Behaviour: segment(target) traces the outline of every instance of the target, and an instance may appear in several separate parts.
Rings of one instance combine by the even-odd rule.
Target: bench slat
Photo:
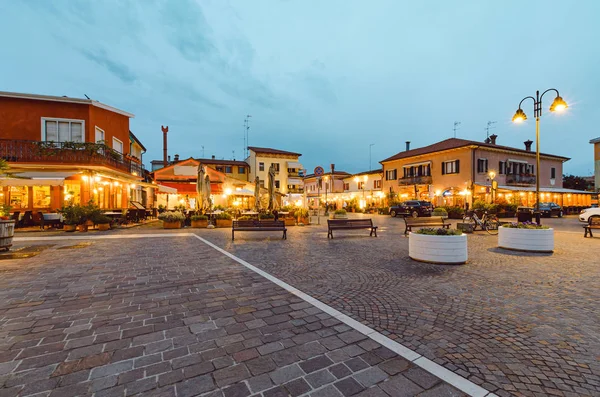
[[[333,238],[332,230],[353,229],[370,229],[371,231],[370,236],[375,235],[377,238],[377,226],[373,226],[372,219],[327,219],[328,225],[328,238]]]
[[[404,218],[405,224],[405,235],[408,231],[412,231],[412,227],[433,227],[431,226],[449,228],[450,224],[444,221],[443,217],[431,217],[429,218]]]

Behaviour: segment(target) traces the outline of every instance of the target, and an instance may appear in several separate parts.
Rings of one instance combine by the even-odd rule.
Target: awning
[[[159,191],[163,191],[164,187],[170,188],[174,190],[169,192],[165,191],[164,192],[172,194],[197,194],[196,183],[161,182]],[[221,184],[211,183],[211,194],[222,194],[222,188]]]
[[[0,184],[8,186],[64,186],[64,179],[74,175],[78,172],[20,172],[14,174],[16,178],[12,178],[0,177]]]
[[[237,189],[232,192],[232,195],[237,196],[254,196],[254,192],[248,189],[243,189],[237,190]]]
[[[302,180],[297,178],[288,178],[287,183],[289,185],[300,185],[302,184]]]
[[[156,186],[158,187],[158,191],[159,193],[176,194],[178,193],[178,190],[175,188],[166,186],[159,184]]]
[[[287,162],[287,168],[298,169],[303,169],[303,167],[301,163],[297,162]]]
[[[510,159],[509,159],[506,161],[513,163],[520,163],[527,164],[528,162],[524,160]]]
[[[429,161],[426,161],[422,162],[414,163],[403,165],[403,168],[417,167],[418,166],[425,165],[429,165],[433,162]]]
[[[547,193],[554,193],[583,194],[597,194],[594,192],[563,188],[547,187],[540,187],[540,192]],[[536,191],[535,187],[531,186],[513,186],[499,185],[496,189],[501,190],[530,192],[534,192]],[[490,185],[483,184],[478,186],[486,187],[490,187]]]

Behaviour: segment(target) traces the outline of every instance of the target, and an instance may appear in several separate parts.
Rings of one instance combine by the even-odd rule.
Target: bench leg
[[[406,225],[404,235],[407,235],[409,231],[409,227],[407,226]]]
[[[281,238],[286,240],[287,238],[287,230],[284,230],[283,233],[283,237]]]
[[[234,229],[232,229],[232,241],[234,241]]]
[[[377,237],[377,230],[376,228],[372,228],[371,235],[374,233],[375,237]]]
[[[333,239],[332,231],[330,228],[328,231],[328,235],[327,236],[329,240],[329,238]]]

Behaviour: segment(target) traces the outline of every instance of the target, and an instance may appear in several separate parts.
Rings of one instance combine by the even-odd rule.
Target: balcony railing
[[[517,186],[530,186],[536,184],[536,176],[529,174],[525,175],[517,174],[507,174],[506,177],[506,185]]]
[[[127,157],[103,144],[70,142],[56,142],[34,141],[12,140],[0,139],[0,157],[10,162],[21,163],[56,164],[85,164],[105,166],[122,171],[140,176],[143,175],[144,166],[136,159]]]
[[[400,186],[413,185],[419,185],[432,184],[432,177],[430,176],[412,176],[414,177],[409,177],[401,178],[397,179]]]
[[[288,188],[288,193],[303,193],[304,190],[301,188],[290,188],[289,190]]]

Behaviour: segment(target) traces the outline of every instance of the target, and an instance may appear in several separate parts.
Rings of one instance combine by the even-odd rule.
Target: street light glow
[[[560,112],[568,108],[568,106],[566,102],[559,96],[557,96],[550,107],[550,111],[553,112]]]
[[[523,110],[519,108],[516,112],[512,119],[513,122],[516,123],[520,123],[526,120],[527,118],[527,117]]]

